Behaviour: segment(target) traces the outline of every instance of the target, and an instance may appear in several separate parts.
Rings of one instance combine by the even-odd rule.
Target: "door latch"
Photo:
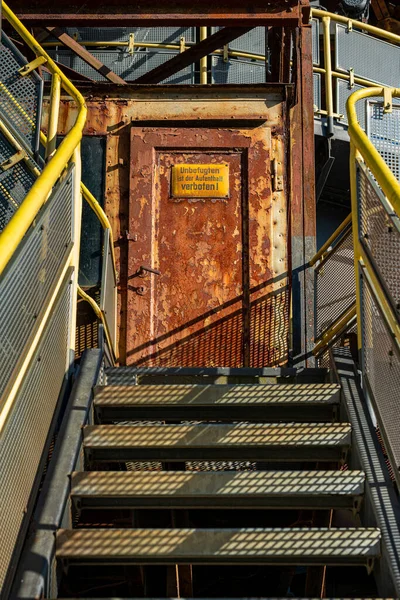
[[[151,268],[152,267],[143,266],[143,265],[139,267],[135,274],[137,276],[144,277],[148,271],[148,273],[151,273],[157,275],[161,275],[161,273],[159,270]]]

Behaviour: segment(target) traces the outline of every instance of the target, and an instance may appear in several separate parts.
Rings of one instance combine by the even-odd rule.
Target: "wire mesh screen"
[[[43,81],[35,71],[23,77],[17,72],[27,61],[2,31],[0,49],[0,114],[2,119],[13,133],[20,136],[23,143],[27,149],[36,154],[39,148],[39,141],[43,86]]]
[[[387,449],[392,456],[395,463],[395,470],[398,471],[400,466],[400,399],[398,391],[400,387],[400,359],[399,350],[387,327],[385,320],[379,308],[372,291],[365,277],[361,276],[362,318],[362,334],[363,370],[374,400],[375,409],[382,431],[384,431],[388,445]]]
[[[64,181],[60,183],[38,218],[34,227],[28,232],[20,246],[14,259],[0,281],[0,360],[1,364],[0,383],[0,399],[15,370],[18,369],[18,362],[46,303],[48,296],[69,253],[72,237],[73,171],[70,171]]]
[[[355,29],[349,30],[346,25],[336,24],[336,49],[335,53],[336,61],[335,66],[336,70],[343,71],[347,73],[349,69],[353,68],[355,76],[374,82],[393,87],[397,87],[400,80],[400,47],[356,30]]]
[[[116,346],[117,328],[117,283],[115,275],[110,244],[110,238],[109,231],[107,230],[104,237],[104,255],[103,262],[102,287],[100,301],[100,308],[104,313],[112,341]]]
[[[316,338],[320,337],[330,326],[334,322],[347,311],[355,301],[354,249],[353,246],[353,236],[351,228],[344,235],[328,256],[315,270],[316,331]]]
[[[321,74],[317,73],[313,73],[313,89],[314,105],[318,108],[316,109],[321,109],[322,107],[321,83]]]
[[[400,180],[400,106],[394,105],[391,113],[384,113],[382,100],[378,101],[370,100],[368,103],[368,111],[367,132],[369,137],[394,175]]]
[[[22,387],[18,393],[8,420],[1,434],[0,455],[0,529],[2,533],[0,559],[0,590],[8,574],[11,557],[18,539],[19,534],[44,449],[53,415],[66,371],[68,356],[68,337],[71,302],[71,285],[67,282],[41,342],[33,357]]]
[[[318,19],[311,19],[312,27],[312,50],[313,64],[318,66],[320,63],[320,58],[319,35],[319,31],[320,25]]]
[[[194,28],[157,27],[157,28],[67,28],[66,32],[80,42],[104,42],[104,48],[87,47],[91,54],[107,67],[127,81],[133,81],[137,78],[167,61],[179,52],[179,49],[146,48],[135,46],[134,53],[130,53],[126,44],[118,47],[107,46],[107,42],[119,42],[128,43],[130,34],[134,34],[135,45],[142,42],[150,43],[179,44],[180,38],[184,37],[186,42],[196,42],[196,32]],[[96,81],[105,81],[104,76],[90,66],[72,52],[60,46],[55,49],[49,49],[49,53],[55,60]],[[165,79],[164,83],[186,84],[194,83],[195,71],[194,64]]]
[[[229,56],[225,61],[223,55],[212,56],[211,69],[212,82],[217,84],[234,83],[240,84],[263,83],[266,81],[266,65],[264,61],[241,57]],[[265,56],[266,42],[266,33],[264,27],[258,27],[232,41],[229,45],[229,50],[239,52]],[[213,28],[213,32],[218,30],[218,28]]]
[[[357,170],[357,186],[359,209],[359,233],[361,242],[366,249],[379,272],[381,279],[392,297],[393,305],[400,308],[400,219],[390,209],[385,198],[370,175],[363,163],[358,163]]]
[[[4,171],[0,171],[0,232],[4,228],[18,208],[35,181],[35,177],[24,161],[20,161],[13,166]],[[0,163],[3,164],[16,154],[16,150],[0,132]]]

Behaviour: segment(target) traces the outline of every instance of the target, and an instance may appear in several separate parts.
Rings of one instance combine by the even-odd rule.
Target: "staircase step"
[[[133,426],[111,425],[102,425],[86,426],[84,430],[84,446],[88,460],[105,461],[159,460],[163,461],[214,460],[293,461],[334,461],[342,459],[351,442],[351,425],[346,423],[324,424],[315,423],[309,424],[238,424],[222,425],[218,424],[184,425],[137,425]]]
[[[95,388],[95,407],[101,422],[135,420],[143,419],[150,420],[219,420],[296,421],[301,422],[312,421],[332,421],[333,412],[340,400],[340,386],[333,384],[240,384],[236,385],[179,385],[99,386]]]
[[[92,471],[92,472],[73,472],[71,480],[71,496],[77,508],[148,508],[157,509],[200,508],[204,509],[223,508],[288,508],[304,509],[351,508],[357,504],[364,491],[365,473],[358,471],[309,471],[185,472],[174,471],[154,472],[120,472]]]
[[[87,564],[115,563],[132,564],[221,564],[316,565],[366,565],[371,566],[371,562],[380,555],[380,530],[373,528],[330,529],[319,528],[301,529],[268,529],[91,529],[59,530],[57,534],[56,547],[56,558],[72,563]]]

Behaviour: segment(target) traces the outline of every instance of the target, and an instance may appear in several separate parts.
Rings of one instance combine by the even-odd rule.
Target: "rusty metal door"
[[[274,229],[271,182],[271,130],[267,127],[246,130],[191,128],[134,128],[131,134],[131,176],[129,221],[127,363],[151,366],[260,366],[278,364],[286,360],[287,340],[287,276],[277,278],[272,263],[272,233]],[[172,197],[171,176],[174,165],[229,165],[229,192],[226,198]]]

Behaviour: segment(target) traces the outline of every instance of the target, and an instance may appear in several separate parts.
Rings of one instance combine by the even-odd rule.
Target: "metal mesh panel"
[[[70,172],[64,181],[60,184],[37,220],[35,227],[31,229],[22,243],[15,258],[0,281],[0,361],[1,365],[0,386],[0,398],[3,393],[33,329],[60,268],[64,264],[72,238],[73,172]]]
[[[212,82],[217,84],[234,83],[242,84],[263,83],[266,81],[266,69],[265,62],[241,57],[229,57],[228,62],[224,62],[223,56],[218,55],[212,57],[211,68]],[[265,47],[266,35],[264,27],[258,27],[232,41],[229,45],[230,50],[261,55],[265,56]],[[213,28],[212,31],[215,32],[220,28]]]
[[[370,254],[383,279],[384,283],[392,295],[395,305],[400,305],[400,219],[394,215],[389,215],[385,208],[386,200],[365,168],[359,164],[357,171],[359,214],[359,223],[360,239]]]
[[[115,276],[111,250],[110,245],[110,239],[109,232],[108,229],[105,233],[104,242],[104,257],[103,262],[102,285],[100,304],[100,309],[104,312],[111,337],[111,338],[116,344],[117,321],[116,309],[117,297],[117,283]]]
[[[316,337],[318,337],[348,309],[355,302],[354,248],[353,250],[353,235],[351,229],[342,239],[324,261],[315,270],[316,317]]]
[[[344,124],[348,124],[346,109],[346,104],[347,100],[351,94],[359,90],[364,89],[361,85],[355,85],[351,89],[348,81],[337,79],[336,82],[336,107],[337,113],[342,114],[343,118],[338,121]],[[367,106],[368,102],[365,100],[356,103],[356,107],[357,117],[360,125],[365,131],[367,128]],[[400,99],[393,98],[393,104],[400,104]],[[371,101],[381,101],[381,98],[376,97],[369,100]]]
[[[382,99],[378,101],[369,101],[367,105],[368,109],[367,132],[369,137],[395,176],[400,180],[400,106],[393,106],[392,113],[384,113]]]
[[[319,37],[319,28],[320,24],[318,19],[312,19],[312,49],[313,65],[320,65],[320,58]]]
[[[11,556],[18,538],[20,528],[24,518],[50,426],[55,407],[66,371],[67,363],[69,321],[71,302],[71,287],[68,283],[64,289],[44,336],[33,358],[22,387],[17,396],[11,413],[0,438],[0,528],[1,534],[0,571],[0,589],[5,580]]]
[[[384,431],[389,447],[388,449],[394,458],[396,470],[400,467],[400,398],[399,394],[400,384],[400,357],[395,343],[387,328],[386,323],[366,279],[362,276],[361,280],[362,300],[362,325],[363,347],[363,371],[373,395],[376,413],[381,426],[381,430]]]
[[[25,161],[21,161],[16,164],[4,172],[0,172],[0,231],[4,228],[22,202],[28,192],[35,181],[35,177],[26,165]],[[11,158],[17,151],[13,148],[2,134],[0,134],[0,164]]]
[[[318,109],[322,109],[321,90],[321,74],[317,73],[313,73],[313,90],[314,104]]]
[[[78,42],[87,41],[120,41],[127,42],[131,33],[135,35],[135,43],[139,42],[158,43],[179,44],[180,38],[183,36],[186,42],[196,42],[196,29],[193,27],[188,28],[162,27],[142,28],[114,27],[97,28],[93,27],[79,28],[73,27],[69,27],[64,29],[71,37],[76,38]]]
[[[15,135],[20,135],[26,148],[33,152],[38,152],[39,142],[43,81],[35,71],[23,77],[18,72],[19,68],[27,62],[2,31],[2,43],[0,47],[0,113],[3,120]]]
[[[266,81],[266,70],[265,63],[258,61],[252,61],[230,57],[228,62],[224,62],[222,56],[212,56],[212,82],[216,84],[228,84],[233,83],[240,84],[263,83]]]
[[[164,63],[174,56],[177,52],[170,50],[164,50],[144,49],[135,51],[134,55],[130,55],[126,49],[118,49],[96,50],[91,48],[90,51],[92,55],[122,78],[128,81],[132,81]],[[68,50],[60,49],[48,51],[55,60],[96,81],[105,81],[104,76],[91,67],[80,58]],[[170,83],[181,84],[194,83],[194,64],[165,79],[164,83]]]
[[[373,37],[355,30],[350,30],[344,25],[336,24],[336,69],[346,72],[353,67],[355,76],[374,82],[393,87],[397,87],[400,80],[400,47]]]

